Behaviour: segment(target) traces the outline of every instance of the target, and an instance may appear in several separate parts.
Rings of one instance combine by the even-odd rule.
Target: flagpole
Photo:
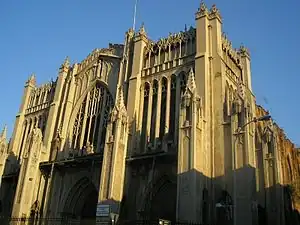
[[[135,31],[136,22],[136,18],[137,6],[138,0],[135,0],[134,14],[133,23],[133,30]]]

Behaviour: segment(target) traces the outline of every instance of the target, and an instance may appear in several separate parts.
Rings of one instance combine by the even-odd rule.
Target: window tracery
[[[76,116],[75,121],[73,126],[72,145],[71,145],[73,149],[77,149],[86,148],[88,144],[92,145],[96,152],[103,150],[104,146],[105,138],[108,116],[113,104],[112,98],[108,91],[98,83],[87,95],[82,103]]]
[[[181,96],[184,94],[186,87],[187,78],[186,73],[182,72],[182,74],[181,72],[179,76],[180,82],[180,90]]]

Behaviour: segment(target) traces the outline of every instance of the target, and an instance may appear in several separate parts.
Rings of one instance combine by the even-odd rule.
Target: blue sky
[[[132,26],[134,0],[84,0],[53,0],[49,1],[31,0],[0,0],[0,89],[1,103],[0,118],[0,128],[7,124],[11,134],[23,91],[24,83],[32,72],[36,73],[38,84],[49,81],[57,76],[58,69],[64,58],[68,55],[73,63],[83,60],[94,48],[106,47],[109,42],[116,43],[123,43],[125,31]],[[252,61],[252,79],[254,92],[257,98],[257,102],[270,111],[274,119],[286,132],[289,138],[300,145],[300,118],[300,96],[299,92],[300,77],[299,68],[300,58],[299,54],[300,26],[299,0],[289,0],[287,5],[278,0],[213,0],[205,0],[208,6],[216,3],[223,17],[223,29],[236,47],[243,43],[250,49]],[[137,27],[144,21],[147,32],[152,39],[167,36],[169,32],[177,32],[184,29],[185,24],[194,26],[194,14],[199,6],[201,0],[189,0],[185,1],[173,0],[139,0],[137,19]]]

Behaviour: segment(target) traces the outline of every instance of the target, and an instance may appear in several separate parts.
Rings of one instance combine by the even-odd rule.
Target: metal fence
[[[0,216],[0,225],[205,225],[203,224],[196,223],[178,222],[174,222],[162,220],[145,220],[123,221],[118,221],[118,223],[107,222],[103,221],[98,221],[95,219],[74,219],[70,218],[66,219],[58,218],[40,218],[36,219],[28,218],[1,218]]]

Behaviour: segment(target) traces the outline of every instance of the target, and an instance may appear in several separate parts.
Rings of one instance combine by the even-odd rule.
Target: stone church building
[[[118,215],[120,221],[152,220],[161,218],[172,221],[187,221],[216,224],[251,224],[289,224],[289,215],[296,207],[285,187],[299,177],[298,152],[279,127],[272,121],[255,121],[269,113],[257,105],[251,83],[250,54],[244,46],[235,49],[222,31],[222,19],[219,11],[214,4],[209,10],[202,2],[195,15],[195,26],[157,41],[148,38],[144,25],[137,31],[129,28],[123,44],[109,44],[108,48],[96,49],[81,62],[71,65],[67,57],[61,66],[56,81],[37,86],[35,75],[30,76],[25,85],[24,92],[11,139],[8,144],[5,128],[0,137],[0,216],[20,218],[71,218],[79,220],[95,218],[97,207],[109,206],[110,213]]]

